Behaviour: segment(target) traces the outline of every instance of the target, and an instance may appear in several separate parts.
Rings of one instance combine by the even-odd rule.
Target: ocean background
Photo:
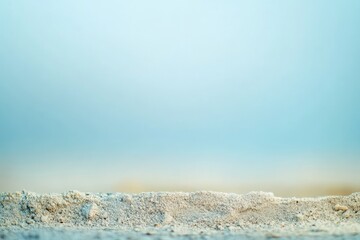
[[[5,0],[0,2],[0,191],[15,191],[58,192],[73,190],[102,192],[115,191],[135,192],[148,191],[186,191],[209,190],[241,193],[254,190],[271,191],[280,196],[315,196],[329,194],[347,194],[360,189],[360,0],[251,1],[111,1],[45,1]]]

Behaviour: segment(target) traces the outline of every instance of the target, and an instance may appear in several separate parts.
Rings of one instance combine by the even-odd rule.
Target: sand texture
[[[135,194],[111,193],[84,193],[76,191],[72,191],[61,194],[40,194],[24,192],[6,193],[0,193],[0,239],[136,239],[140,238],[149,239],[230,239],[299,238],[308,239],[316,237],[330,239],[360,239],[360,193],[354,193],[348,196],[332,196],[317,198],[285,198],[275,197],[272,193],[256,192],[241,195],[229,193],[205,192],[184,193],[154,192]]]

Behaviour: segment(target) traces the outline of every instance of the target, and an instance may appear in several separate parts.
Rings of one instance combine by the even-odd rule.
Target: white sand
[[[246,238],[267,238],[281,237],[286,238],[297,237],[308,238],[316,236],[331,239],[340,236],[347,239],[360,239],[360,192],[347,196],[333,196],[318,198],[283,198],[275,197],[272,193],[254,192],[242,195],[227,193],[206,192],[184,193],[165,193],[161,192],[134,194],[113,193],[105,194],[85,193],[71,191],[63,194],[37,194],[28,192],[0,193],[0,239],[83,239],[96,238],[101,239],[146,238],[156,239],[161,238],[174,238],[178,239],[187,238],[203,238],[216,239],[225,237],[237,239]]]

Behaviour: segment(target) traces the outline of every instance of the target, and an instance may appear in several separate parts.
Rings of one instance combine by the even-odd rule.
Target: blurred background
[[[135,192],[148,191],[186,191],[207,190],[242,193],[254,190],[271,191],[280,196],[316,196],[330,194],[347,194],[360,189],[360,0],[335,1],[314,0],[292,1],[189,1],[84,1],[17,1],[5,0],[0,2],[0,191],[18,191],[23,189],[39,192],[58,192],[73,190],[102,192],[115,191]]]

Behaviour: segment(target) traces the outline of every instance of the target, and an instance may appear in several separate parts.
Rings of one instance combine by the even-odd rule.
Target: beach
[[[10,193],[0,193],[0,238],[5,239],[156,239],[252,239],[277,238],[287,239],[295,237],[304,239],[315,238],[336,239],[340,237],[344,239],[358,239],[360,235],[360,193],[356,193],[346,196],[331,196],[312,198],[281,198],[267,192],[252,192],[245,194],[225,193],[204,191],[196,192],[149,192],[136,194],[116,193],[88,193],[73,191],[63,193],[43,194],[22,191]]]

